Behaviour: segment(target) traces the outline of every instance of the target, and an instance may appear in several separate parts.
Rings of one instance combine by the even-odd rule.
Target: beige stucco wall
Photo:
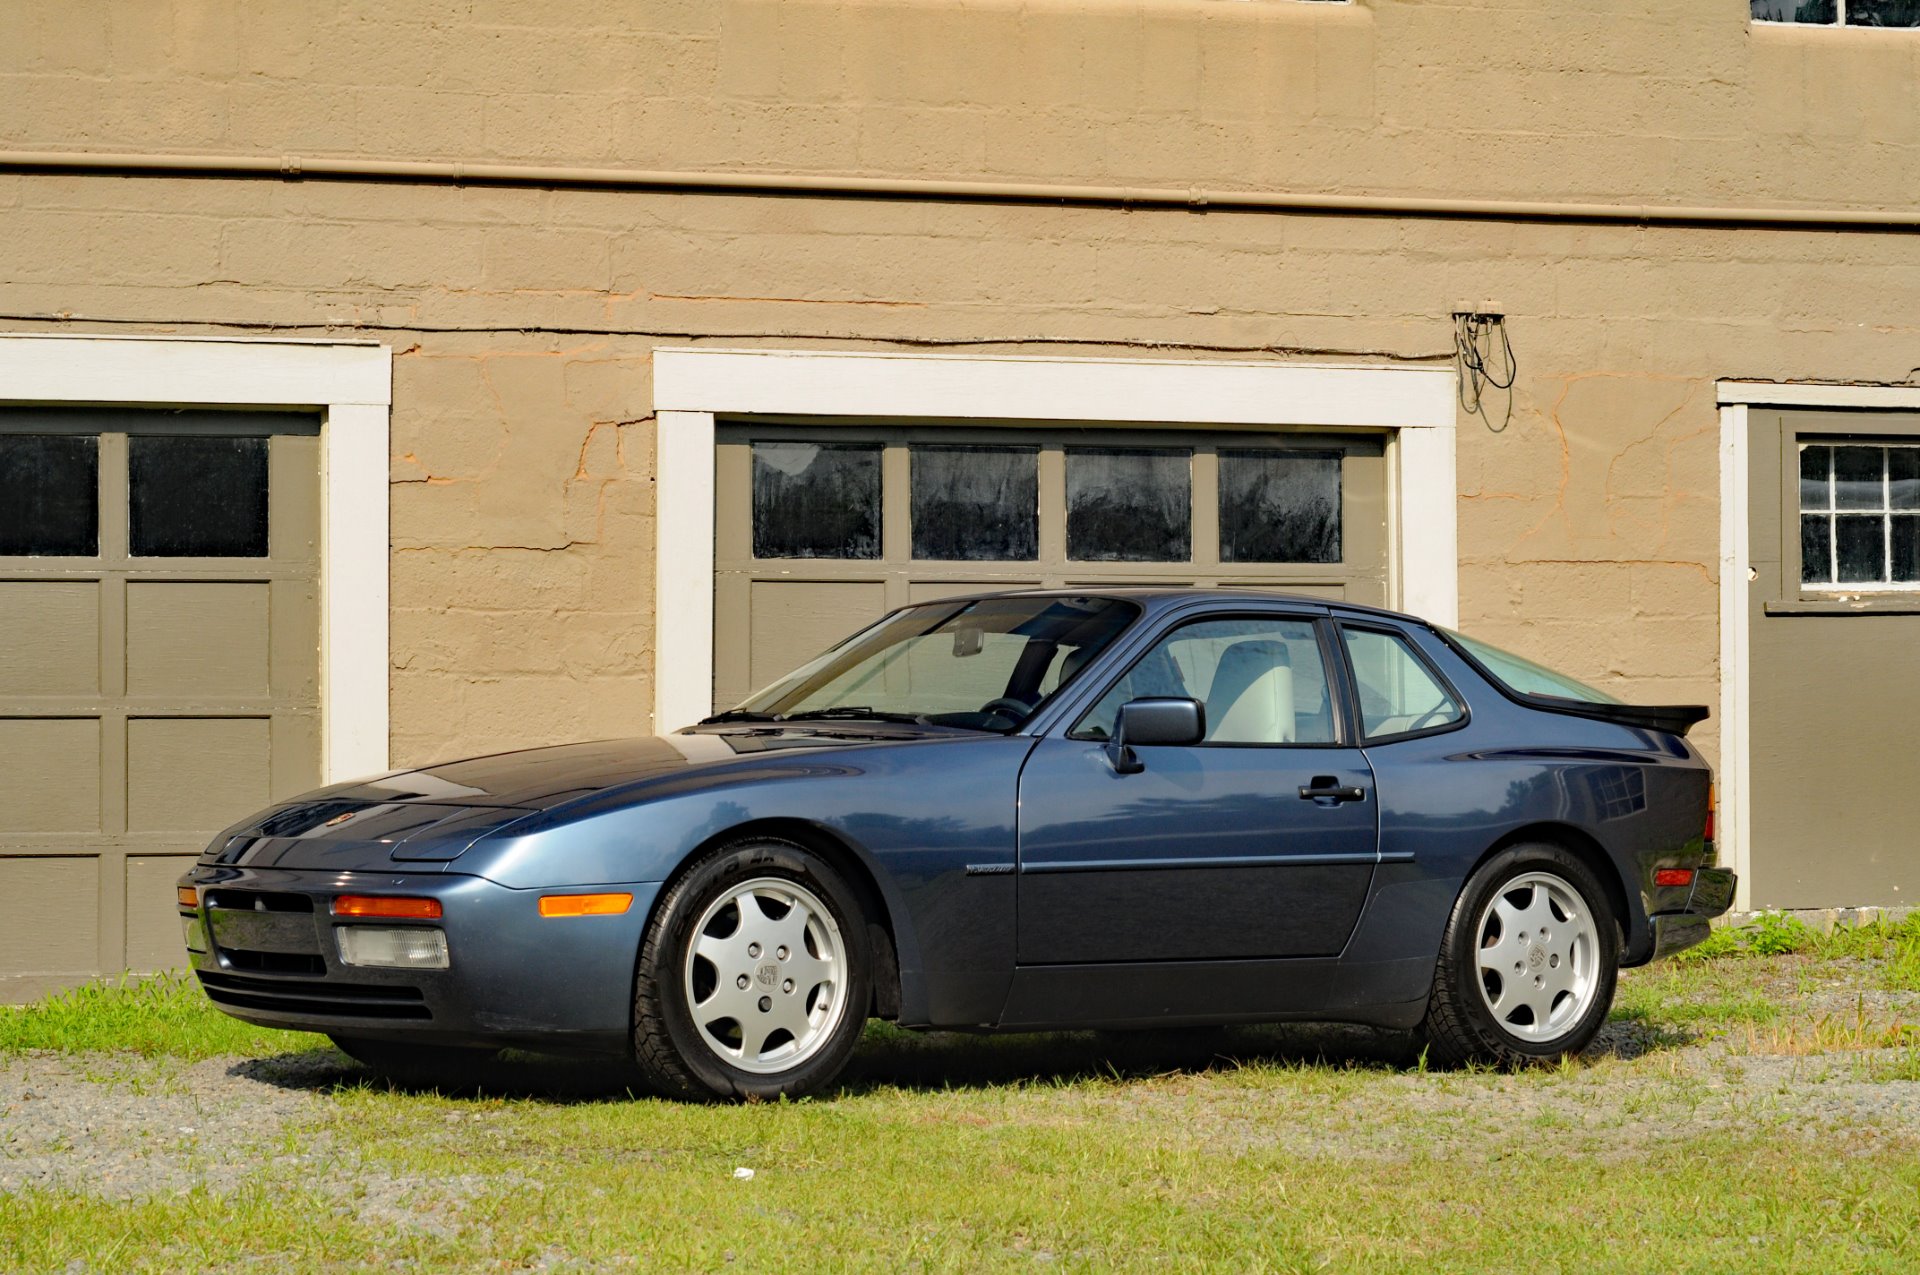
[[[482,748],[644,728],[651,704],[653,549],[649,351],[659,342],[1122,352],[1168,357],[1450,357],[1455,308],[1506,312],[1521,375],[1505,432],[1463,415],[1459,439],[1462,622],[1637,699],[1714,700],[1718,521],[1715,377],[1902,380],[1919,360],[1920,238],[1907,234],[1593,226],[358,184],[0,174],[0,324],[11,330],[369,332],[393,343],[393,733],[396,764]],[[1617,0],[1572,12],[1559,0],[1334,5],[1272,0],[1135,3],[502,3],[274,5],[0,3],[0,147],[482,160],[1639,202],[1902,207],[1920,186],[1920,33],[1754,30],[1733,0]]]

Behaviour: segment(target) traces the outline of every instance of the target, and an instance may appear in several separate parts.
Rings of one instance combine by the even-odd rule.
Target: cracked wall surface
[[[370,334],[392,344],[393,761],[647,729],[653,672],[652,349],[660,343],[1188,356],[1448,359],[1456,308],[1503,311],[1520,371],[1512,394],[1458,420],[1462,624],[1630,699],[1713,702],[1717,691],[1717,378],[1903,381],[1920,361],[1920,238],[1909,234],[1409,220],[347,183],[0,174],[0,321],[10,330]],[[1344,5],[1206,0],[1071,5],[757,2],[518,6],[463,0],[415,6],[82,3],[0,7],[0,146],[483,160],[1618,201],[1908,206],[1920,180],[1920,36],[1758,29],[1733,5],[1620,0],[1574,14],[1556,0]]]

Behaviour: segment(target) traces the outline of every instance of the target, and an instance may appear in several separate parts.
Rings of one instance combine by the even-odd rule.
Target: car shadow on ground
[[[1029,1084],[1054,1085],[1092,1078],[1124,1080],[1233,1071],[1248,1066],[1319,1067],[1384,1071],[1417,1070],[1423,1061],[1412,1034],[1345,1025],[1297,1024],[1120,1032],[1080,1032],[995,1035],[908,1032],[876,1022],[870,1028],[832,1093],[844,1097],[883,1089],[946,1090]],[[327,1094],[372,1087],[407,1093],[516,1098],[561,1103],[625,1101],[650,1092],[630,1064],[617,1060],[564,1059],[511,1051],[465,1074],[418,1081],[384,1077],[333,1049],[324,1047],[237,1062],[228,1071],[232,1075],[281,1088]],[[1629,1016],[1613,1019],[1579,1059],[1582,1066],[1682,1048],[1696,1037],[1671,1025]]]

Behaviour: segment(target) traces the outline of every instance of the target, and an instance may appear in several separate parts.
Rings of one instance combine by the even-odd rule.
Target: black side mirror
[[[1128,774],[1144,771],[1144,765],[1135,754],[1133,746],[1187,746],[1201,743],[1205,734],[1205,710],[1200,702],[1191,698],[1156,697],[1131,700],[1120,707],[1112,737],[1105,749],[1117,773]]]

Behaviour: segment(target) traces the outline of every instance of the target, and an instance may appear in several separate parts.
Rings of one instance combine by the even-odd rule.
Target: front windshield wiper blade
[[[741,709],[733,709],[702,719],[699,724],[713,724],[743,721],[769,722],[778,720],[777,715]]]
[[[836,706],[787,714],[777,719],[790,722],[812,720],[872,720],[921,725],[927,724],[923,716],[913,714],[881,711],[862,706]]]

